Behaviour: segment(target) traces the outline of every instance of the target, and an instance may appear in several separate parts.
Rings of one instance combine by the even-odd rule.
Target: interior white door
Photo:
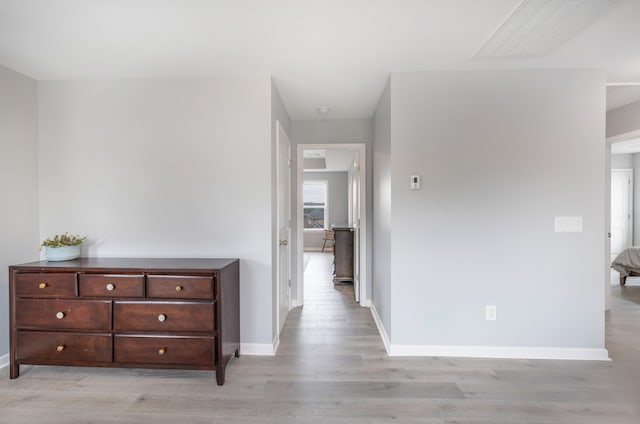
[[[633,211],[632,207],[633,203],[632,195],[633,191],[633,169],[613,169],[611,172],[611,255],[613,257],[632,245],[632,221]]]
[[[277,268],[278,290],[278,327],[280,331],[290,310],[291,299],[290,278],[290,228],[291,201],[290,198],[290,169],[291,165],[290,158],[290,140],[278,121],[277,126],[277,217],[278,239],[278,264]]]

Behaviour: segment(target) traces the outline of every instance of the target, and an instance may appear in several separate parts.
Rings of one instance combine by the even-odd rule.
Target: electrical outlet
[[[497,306],[495,305],[486,305],[485,314],[485,319],[488,321],[493,321],[497,320]]]

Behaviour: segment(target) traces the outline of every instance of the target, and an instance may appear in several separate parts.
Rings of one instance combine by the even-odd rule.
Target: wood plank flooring
[[[277,355],[272,357],[242,356],[229,367],[225,386],[217,387],[213,372],[162,370],[132,370],[23,366],[20,379],[9,380],[7,368],[0,371],[0,423],[306,423],[363,423],[484,424],[517,423],[640,424],[640,284],[632,283],[625,287],[613,286],[612,309],[606,316],[607,334],[606,342],[613,362],[387,357],[369,310],[354,304],[352,286],[347,284],[334,286],[330,281],[330,255],[313,254],[305,267],[306,291],[305,306],[292,311],[287,319]]]

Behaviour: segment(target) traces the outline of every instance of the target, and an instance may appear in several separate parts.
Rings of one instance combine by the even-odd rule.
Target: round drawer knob
[[[164,322],[166,319],[167,318],[165,314],[162,314],[158,315],[158,321],[160,322]]]
[[[106,290],[111,291],[113,291],[115,288],[116,287],[112,284],[110,283],[106,285]]]
[[[56,318],[59,319],[63,319],[65,316],[66,315],[62,312],[57,312],[56,314]]]
[[[164,355],[166,352],[166,348],[162,348],[158,350],[158,354],[160,355]]]
[[[175,288],[176,291],[178,292],[182,291],[183,287],[181,285],[177,285]]]
[[[46,288],[48,285],[49,284],[42,282],[44,283],[40,283],[39,286],[39,288],[42,289]]]
[[[65,346],[63,345],[59,345],[59,347],[58,345],[56,349],[57,351],[58,352],[62,352],[65,348]]]

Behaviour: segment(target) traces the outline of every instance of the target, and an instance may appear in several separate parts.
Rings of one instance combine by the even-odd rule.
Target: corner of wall
[[[388,355],[391,355],[391,342],[383,323],[380,317],[373,301],[370,302],[370,307],[373,318],[378,330],[383,342],[386,351]]]

